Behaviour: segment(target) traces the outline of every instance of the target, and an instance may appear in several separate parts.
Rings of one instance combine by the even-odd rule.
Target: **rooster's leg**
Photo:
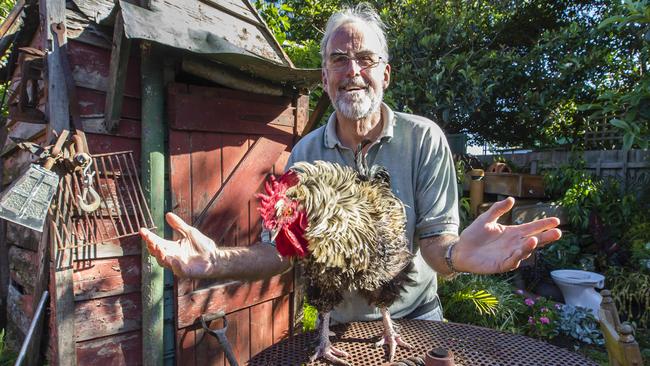
[[[321,315],[319,327],[319,343],[314,354],[309,361],[313,361],[321,357],[322,357],[336,364],[349,365],[348,363],[338,357],[348,357],[348,353],[347,353],[332,346],[329,337],[331,333],[329,329],[330,313],[326,312]]]
[[[389,346],[389,362],[393,360],[395,353],[397,345],[410,349],[413,347],[404,341],[401,337],[395,330],[394,326],[390,317],[390,314],[387,308],[383,307],[381,309],[382,317],[384,328],[384,332],[379,341],[375,345],[376,347],[380,347],[386,344]]]

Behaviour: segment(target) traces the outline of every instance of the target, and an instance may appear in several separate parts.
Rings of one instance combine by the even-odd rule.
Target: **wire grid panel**
[[[134,159],[131,151],[97,154],[92,156],[91,172],[95,173],[92,186],[99,196],[101,202],[99,208],[92,212],[85,212],[79,205],[80,198],[83,191],[82,181],[83,177],[80,171],[63,175],[51,210],[53,239],[57,249],[77,248],[115,240],[137,234],[140,227],[151,229],[155,228],[152,217],[142,189]]]
[[[414,347],[410,350],[398,346],[394,362],[415,356],[424,357],[425,353],[434,348],[439,347],[453,351],[456,366],[467,365],[486,366],[499,365],[518,366],[539,365],[588,366],[597,364],[576,353],[527,337],[469,325],[436,321],[414,320],[395,320],[399,327],[398,331],[404,340]],[[345,360],[352,365],[392,365],[387,360],[387,347],[375,348],[372,344],[379,339],[378,335],[382,334],[383,328],[381,321],[374,322],[358,322],[331,327],[337,336],[331,338],[333,346],[350,354]],[[322,359],[309,363],[309,357],[314,353],[317,342],[316,332],[299,334],[284,340],[264,350],[249,361],[249,366],[284,365],[332,365]]]

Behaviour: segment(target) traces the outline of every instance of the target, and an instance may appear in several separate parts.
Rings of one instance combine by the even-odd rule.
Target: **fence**
[[[497,155],[476,156],[480,161],[487,165],[494,161],[495,157],[505,158],[518,167],[528,167],[531,174],[538,174],[543,171],[569,164],[577,154],[584,160],[586,170],[599,177],[616,177],[621,183],[623,187],[627,187],[644,182],[650,182],[650,150],[635,150],[626,151],[620,150],[602,150],[586,151],[579,153],[564,151],[540,151],[524,153],[509,153]]]

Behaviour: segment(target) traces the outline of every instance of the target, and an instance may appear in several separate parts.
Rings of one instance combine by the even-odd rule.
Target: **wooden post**
[[[125,37],[123,19],[121,9],[116,16],[114,27],[111,56],[109,71],[108,84],[104,111],[105,116],[104,123],[106,130],[110,132],[115,130],[118,126],[121,114],[124,88],[130,52],[130,47],[131,41]]]
[[[47,142],[52,139],[54,131],[59,132],[65,129],[69,129],[69,102],[62,65],[60,61],[62,57],[69,57],[63,52],[64,48],[56,47],[52,37],[56,37],[51,30],[51,25],[65,22],[65,13],[66,9],[65,0],[51,0],[40,2],[41,33],[43,37],[43,48],[47,53],[47,102],[46,113],[48,117],[49,125],[47,129]],[[64,267],[53,266],[53,276],[54,280],[51,302],[51,306],[55,308],[53,314],[55,318],[56,338],[55,356],[51,362],[60,365],[76,365],[76,361],[74,317],[74,298],[72,284],[72,264]],[[65,38],[59,46],[65,45]],[[52,254],[56,253],[53,247]],[[68,264],[68,259],[63,262]]]
[[[484,197],[484,171],[481,169],[473,169],[470,173],[470,199],[471,213],[472,217],[476,217],[478,212],[478,207],[483,203]]]
[[[164,93],[162,56],[152,42],[142,41],[141,47],[142,108],[141,117],[142,131],[141,135],[142,175],[143,188],[150,207],[154,222],[159,234],[164,235],[165,155],[164,139],[166,128],[164,121]],[[143,365],[162,365],[163,361],[164,291],[164,271],[143,245],[142,256],[142,280],[141,284],[142,304],[142,312]]]

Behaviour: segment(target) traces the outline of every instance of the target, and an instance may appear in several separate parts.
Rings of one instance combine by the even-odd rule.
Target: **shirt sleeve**
[[[423,141],[418,164],[418,173],[416,179],[415,201],[416,205],[416,236],[423,238],[444,234],[458,235],[459,226],[458,203],[458,189],[452,153],[442,132],[437,125],[429,131]]]

